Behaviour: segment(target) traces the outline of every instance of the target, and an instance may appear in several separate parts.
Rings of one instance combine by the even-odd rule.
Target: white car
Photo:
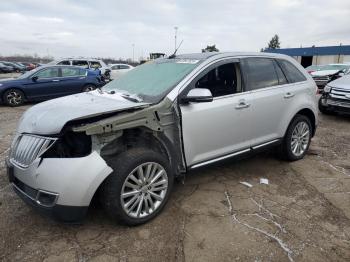
[[[103,75],[105,79],[110,79],[110,69],[102,60],[85,58],[65,58],[67,59],[62,59],[51,62],[50,64],[55,65],[66,65],[79,66],[88,69],[98,69],[101,71],[101,75]]]
[[[130,65],[126,64],[110,64],[111,74],[111,79],[116,79],[121,76],[120,75],[124,74],[129,71],[133,69],[134,67]]]

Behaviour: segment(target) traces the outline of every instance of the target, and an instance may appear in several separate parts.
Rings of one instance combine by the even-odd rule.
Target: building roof
[[[275,53],[285,54],[291,56],[305,56],[326,55],[350,55],[350,45],[340,45],[339,46],[335,46],[313,47],[295,48],[273,49],[268,49],[264,50],[264,52]]]

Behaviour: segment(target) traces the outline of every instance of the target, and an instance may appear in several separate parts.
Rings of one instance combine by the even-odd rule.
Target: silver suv
[[[105,209],[113,218],[130,225],[145,223],[159,214],[169,198],[175,176],[180,176],[191,170],[225,159],[273,146],[279,147],[282,158],[293,161],[304,157],[317,126],[317,116],[316,85],[309,75],[299,64],[289,57],[277,54],[255,53],[201,53],[159,59],[142,65],[106,85],[103,89],[57,99],[38,104],[26,111],[20,121],[7,162],[9,177],[14,189],[20,197],[30,204],[65,221],[77,221],[83,218],[93,197],[99,198]]]

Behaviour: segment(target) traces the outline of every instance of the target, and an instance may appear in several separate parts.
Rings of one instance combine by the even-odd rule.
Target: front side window
[[[120,66],[119,65],[115,65],[110,68],[113,70],[118,70]]]
[[[61,69],[62,71],[62,77],[69,77],[78,76],[82,75],[81,72],[82,69],[70,67],[65,67]]]
[[[90,61],[90,64],[91,68],[101,68],[102,67],[100,63],[97,61]]]
[[[197,67],[201,60],[194,60],[180,59],[174,58],[176,59],[162,59],[149,62],[136,67],[126,74],[121,75],[120,77],[110,82],[102,88],[107,91],[124,92],[131,94],[136,95],[146,102],[155,103],[159,102],[170,91],[187,75],[195,68]]]
[[[56,68],[47,68],[40,71],[36,74],[34,75],[38,77],[38,79],[47,78],[52,78],[59,77],[59,72],[58,68],[54,67]]]
[[[268,58],[246,58],[242,60],[242,70],[245,77],[245,83],[246,91],[250,91],[268,87],[274,86],[279,84],[279,80],[277,74],[275,70],[274,61]]]
[[[289,83],[294,83],[304,81],[306,81],[306,77],[290,62],[285,60],[279,59],[277,60],[281,67],[288,80]]]
[[[222,65],[218,66],[212,69],[202,77],[195,83],[195,88],[204,88],[209,89],[214,97],[224,96],[236,93],[240,91],[237,84],[238,83],[237,78],[237,69],[238,63],[229,63]]]
[[[87,61],[81,60],[73,60],[72,63],[72,65],[83,67],[85,68],[89,68],[89,65]]]

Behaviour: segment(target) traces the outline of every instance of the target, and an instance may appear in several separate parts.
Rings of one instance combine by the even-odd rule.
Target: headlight
[[[0,83],[0,86],[4,85]]]
[[[329,93],[331,91],[331,87],[327,85],[325,86],[323,91],[325,92],[323,93]]]

